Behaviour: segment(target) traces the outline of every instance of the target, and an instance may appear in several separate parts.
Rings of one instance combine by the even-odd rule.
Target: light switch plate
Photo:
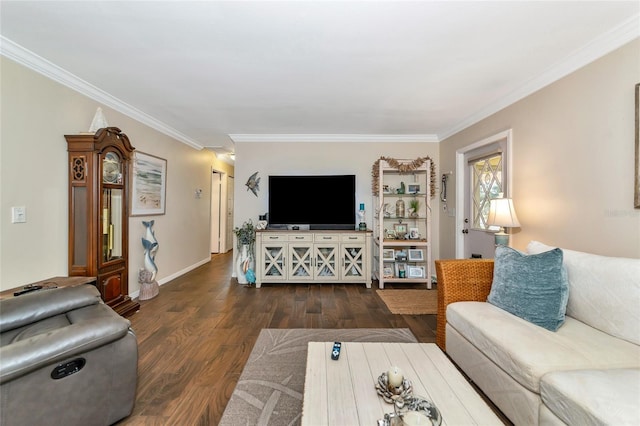
[[[26,221],[26,207],[22,206],[18,206],[16,207],[12,207],[12,223],[25,223]]]

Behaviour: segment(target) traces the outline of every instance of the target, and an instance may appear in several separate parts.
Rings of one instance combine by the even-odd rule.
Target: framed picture
[[[635,192],[634,201],[634,206],[636,209],[640,209],[640,83],[635,85],[635,177],[634,194]]]
[[[410,194],[416,194],[420,192],[420,185],[418,184],[408,184],[407,189],[407,193]]]
[[[424,261],[424,253],[422,249],[409,249],[408,252],[408,259],[409,261],[418,262]]]
[[[407,232],[407,225],[404,223],[397,223],[393,225],[396,236],[396,238],[404,239],[404,236]]]
[[[391,263],[384,263],[383,268],[382,274],[383,278],[394,278],[394,265]]]
[[[419,239],[420,237],[419,228],[410,228],[409,231],[409,238],[412,239]]]
[[[395,260],[401,262],[406,262],[407,260],[407,252],[404,250],[395,250]]]
[[[383,261],[395,261],[395,253],[394,249],[383,249]]]
[[[131,216],[158,215],[165,214],[166,188],[167,160],[148,154],[136,151],[134,155],[132,163],[131,206]]]
[[[406,263],[398,262],[396,262],[395,267],[395,276],[398,278],[406,278],[407,276],[407,267]]]
[[[425,270],[423,266],[409,266],[408,269],[408,277],[411,278],[424,278],[425,272]]]
[[[390,194],[391,192],[391,190],[388,184],[384,184],[382,187],[382,190],[384,194]]]

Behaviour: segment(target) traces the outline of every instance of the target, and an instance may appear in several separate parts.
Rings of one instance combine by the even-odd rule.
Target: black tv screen
[[[298,226],[307,226],[311,229],[355,229],[356,220],[355,175],[306,175],[302,176],[269,176],[269,185],[268,189],[269,199],[269,214],[268,218],[270,227]]]

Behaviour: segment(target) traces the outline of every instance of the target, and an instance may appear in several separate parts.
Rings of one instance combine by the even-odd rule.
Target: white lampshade
[[[487,224],[491,226],[496,226],[509,228],[510,227],[519,227],[520,225],[514,208],[512,199],[508,198],[497,198],[490,200],[490,209],[488,217]]]

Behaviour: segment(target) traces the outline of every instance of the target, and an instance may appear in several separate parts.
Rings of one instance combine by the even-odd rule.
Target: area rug
[[[301,418],[306,368],[307,346],[309,342],[339,341],[344,342],[418,342],[409,329],[262,329],[219,423],[225,426],[248,425],[299,425]]]
[[[386,305],[390,312],[394,314],[414,315],[429,314],[437,314],[437,290],[415,289],[390,289],[388,290],[377,290],[377,293]]]

